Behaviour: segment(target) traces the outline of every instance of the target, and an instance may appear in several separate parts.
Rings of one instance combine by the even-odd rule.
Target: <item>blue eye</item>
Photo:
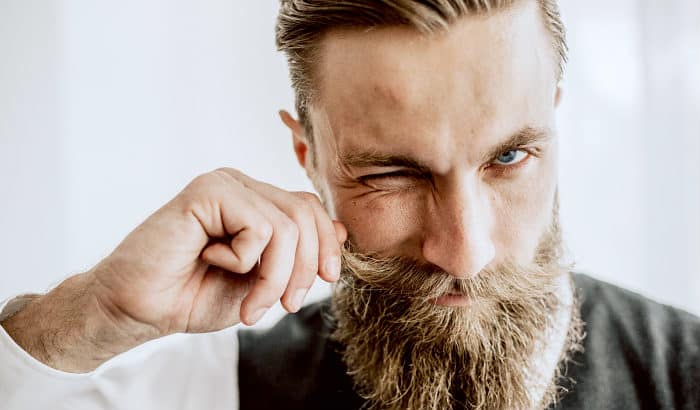
[[[522,161],[528,156],[528,153],[522,150],[510,150],[503,153],[496,158],[495,163],[498,165],[513,165]]]

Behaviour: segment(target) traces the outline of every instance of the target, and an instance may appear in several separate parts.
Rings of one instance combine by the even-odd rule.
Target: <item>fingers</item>
[[[273,223],[273,235],[266,249],[262,254],[257,278],[250,292],[243,301],[241,307],[241,318],[244,323],[250,325],[258,321],[276,301],[280,299],[286,288],[294,265],[296,246],[298,241],[299,231],[295,224],[285,215]]]
[[[247,231],[243,230],[232,239],[230,250],[226,250],[224,244],[213,244],[204,251],[203,258],[207,257],[219,267],[226,268],[226,263],[235,259],[232,254],[240,255],[247,261],[247,265],[234,272],[245,273],[251,271],[259,259],[260,265],[255,273],[256,277],[249,293],[243,301],[240,310],[241,320],[248,325],[258,321],[273,304],[280,300],[286,289],[295,264],[300,234],[300,226],[309,226],[309,223],[296,223],[272,202],[256,190],[244,187],[244,192],[236,192],[238,196],[244,195],[260,215],[259,226]],[[233,200],[221,204],[222,216],[225,224],[230,214],[237,212]],[[243,236],[248,232],[255,240],[255,245],[249,245],[249,237]],[[264,243],[263,248],[259,247],[258,243]]]
[[[245,273],[250,272],[259,260],[261,264],[255,272],[257,277],[241,306],[240,315],[242,322],[253,325],[278,299],[289,312],[298,311],[317,274],[327,281],[332,282],[338,280],[340,271],[340,245],[346,240],[347,232],[342,224],[331,220],[317,196],[309,193],[291,193],[253,179],[235,170],[221,169],[215,172],[228,175],[238,201],[225,201],[220,205],[223,222],[226,232],[234,237],[230,244],[214,243],[206,247],[202,254],[202,260],[232,272]],[[246,198],[244,210],[248,213],[246,220],[250,221],[240,230],[240,223],[234,224],[241,210],[241,195]],[[235,202],[238,209],[230,207]]]
[[[295,255],[295,261],[286,291],[281,299],[283,306],[290,312],[298,311],[319,270],[319,243],[327,240],[320,235],[318,220],[321,219],[313,204],[314,201],[319,201],[312,194],[304,193],[291,194],[268,184],[255,181],[246,181],[254,186],[255,190],[275,204],[278,208],[288,216],[298,229],[299,235]]]
[[[340,245],[341,245],[346,242],[348,236],[347,231],[345,227],[340,221],[334,220],[333,223],[335,230],[336,234],[336,238],[338,241]]]
[[[313,210],[308,203],[301,199],[287,205],[284,210],[299,227],[299,239],[296,250],[295,263],[286,291],[281,300],[284,307],[290,312],[295,312],[300,309],[307,293],[309,289],[312,285],[319,268],[319,235]]]
[[[319,235],[318,257],[319,273],[322,278],[329,282],[334,282],[338,280],[340,275],[340,242],[333,221],[329,218],[320,202],[314,195],[312,199],[309,200],[314,211],[315,221]]]
[[[272,201],[288,216],[298,229],[299,236],[295,252],[294,266],[285,292],[281,299],[283,306],[290,312],[295,312],[299,310],[307,293],[313,282],[318,271],[319,237],[314,211],[311,204],[298,195],[288,193],[272,186],[261,183],[257,188],[261,194]]]
[[[252,270],[264,250],[271,239],[273,232],[272,224],[259,213],[256,217],[257,221],[250,224],[242,230],[235,234],[230,244],[221,243],[217,242],[210,245],[205,248],[201,256],[204,261],[211,264],[235,273],[246,273]]]
[[[300,227],[314,224],[318,239],[309,238],[313,233],[311,229],[300,229],[300,238],[297,256],[298,263],[295,267],[288,291],[282,301],[286,309],[291,312],[298,310],[300,304],[298,299],[302,293],[310,287],[317,273],[326,281],[333,282],[338,280],[340,272],[340,245],[345,241],[347,234],[343,225],[339,222],[333,223],[317,196],[306,192],[289,193],[271,185],[253,179],[234,170],[234,174],[246,185],[250,187],[274,203],[284,212]]]

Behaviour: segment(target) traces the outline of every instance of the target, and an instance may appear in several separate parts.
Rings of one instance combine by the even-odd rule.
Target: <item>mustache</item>
[[[563,263],[560,235],[555,214],[551,227],[543,232],[531,260],[497,260],[472,277],[464,278],[423,260],[402,256],[387,256],[363,252],[348,241],[342,252],[341,280],[334,288],[332,310],[336,323],[332,338],[342,346],[343,360],[361,396],[370,402],[369,409],[440,409],[458,406],[491,409],[533,408],[527,381],[532,377],[532,356],[538,349],[538,342],[554,321],[556,309],[563,308],[557,292],[559,280],[571,268]],[[439,306],[436,298],[450,292],[457,292],[475,300],[465,309]],[[556,397],[556,384],[551,384],[543,403],[551,403]]]
[[[496,298],[505,303],[519,301],[525,296],[541,292],[543,284],[565,270],[565,267],[557,267],[541,259],[536,259],[530,263],[518,263],[507,261],[486,267],[477,274],[468,278],[458,278],[435,265],[419,261],[413,258],[402,256],[383,257],[376,254],[359,252],[349,241],[341,251],[342,268],[339,285],[356,292],[370,293],[390,299],[417,302],[429,302],[447,293],[455,293],[462,294],[472,299],[491,299]]]

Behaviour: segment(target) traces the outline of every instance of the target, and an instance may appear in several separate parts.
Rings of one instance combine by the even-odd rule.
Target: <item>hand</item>
[[[53,367],[78,371],[90,370],[108,358],[150,339],[178,332],[203,332],[219,330],[239,323],[254,324],[278,299],[289,312],[297,311],[317,274],[330,283],[340,276],[340,246],[348,236],[342,224],[331,220],[317,197],[309,193],[291,193],[253,179],[233,169],[220,169],[196,178],[179,194],[130,233],[110,255],[88,272],[70,279],[53,291],[31,304],[15,318],[11,318],[2,325],[31,354]],[[32,348],[38,349],[53,345],[55,352],[33,352]],[[31,340],[45,340],[47,334],[54,335],[49,342],[35,343]]]
[[[278,299],[289,312],[297,312],[317,274],[327,281],[337,281],[340,273],[340,246],[346,238],[346,232],[341,223],[332,221],[316,196],[309,193],[291,193],[251,178],[233,169],[220,169],[196,178],[180,194],[150,217],[121,243],[116,250],[92,271],[99,285],[98,300],[108,311],[157,328],[161,333],[214,331],[242,322],[253,325]]]

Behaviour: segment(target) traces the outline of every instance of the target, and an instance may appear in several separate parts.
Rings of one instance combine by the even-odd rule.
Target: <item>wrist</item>
[[[158,336],[155,329],[135,323],[130,323],[129,319],[116,315],[101,303],[96,282],[89,272],[71,277],[50,292],[33,300],[20,311],[3,321],[2,325],[15,342],[36,359],[55,369],[68,372],[80,373],[92,371],[101,364],[118,354]]]

